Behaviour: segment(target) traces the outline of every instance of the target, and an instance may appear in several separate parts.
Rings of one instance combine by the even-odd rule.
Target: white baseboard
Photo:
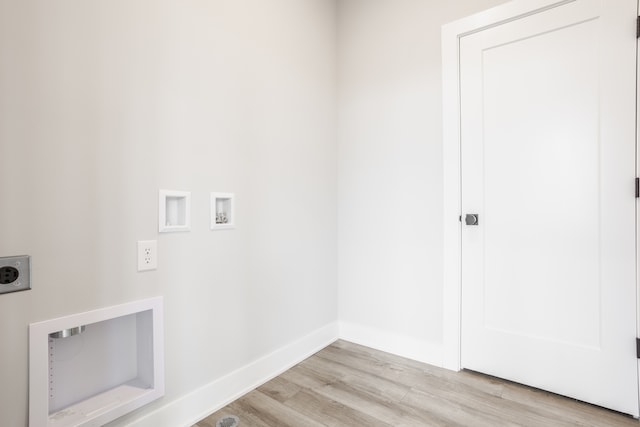
[[[345,322],[335,322],[313,332],[306,336],[216,380],[188,394],[129,424],[134,427],[169,427],[182,426],[187,427],[192,425],[290,368],[327,346],[339,338],[351,342],[403,357],[437,366],[442,366],[444,353],[442,345],[393,334],[386,331]]]
[[[398,335],[386,331],[345,322],[339,322],[339,337],[344,340],[403,357],[436,366],[442,367],[444,362],[443,358],[444,354],[442,344],[423,341],[410,337]]]
[[[338,339],[338,323],[335,322],[317,330],[304,337],[210,383],[128,425],[138,427],[161,427],[190,426],[204,418],[309,357]]]

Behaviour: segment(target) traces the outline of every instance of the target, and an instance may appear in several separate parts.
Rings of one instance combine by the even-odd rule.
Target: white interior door
[[[635,349],[636,323],[635,238],[635,71],[636,45],[633,27],[637,13],[636,0],[597,1],[576,0],[460,38],[461,149],[462,157],[462,323],[461,366],[522,383],[638,416],[638,376]],[[465,225],[465,214],[478,214],[478,225]]]

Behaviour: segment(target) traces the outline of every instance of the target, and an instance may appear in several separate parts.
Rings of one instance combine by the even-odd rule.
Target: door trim
[[[501,24],[573,2],[574,0],[516,0],[505,4],[442,26],[443,108],[443,162],[444,166],[443,221],[444,232],[443,253],[443,366],[448,369],[457,371],[461,369],[461,242],[462,235],[461,210],[461,184],[460,95],[459,52],[460,38]]]

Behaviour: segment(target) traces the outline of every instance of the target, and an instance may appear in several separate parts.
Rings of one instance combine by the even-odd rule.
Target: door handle
[[[465,221],[466,225],[468,225],[477,226],[479,222],[478,215],[479,214],[466,214],[465,217]]]

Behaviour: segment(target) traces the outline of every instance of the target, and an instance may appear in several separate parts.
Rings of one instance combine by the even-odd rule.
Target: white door
[[[461,366],[536,387],[638,416],[638,367],[635,350],[636,322],[635,239],[635,34],[636,0],[597,1],[576,0],[460,38],[462,193],[462,320]],[[466,225],[465,214],[478,214],[478,225]]]

